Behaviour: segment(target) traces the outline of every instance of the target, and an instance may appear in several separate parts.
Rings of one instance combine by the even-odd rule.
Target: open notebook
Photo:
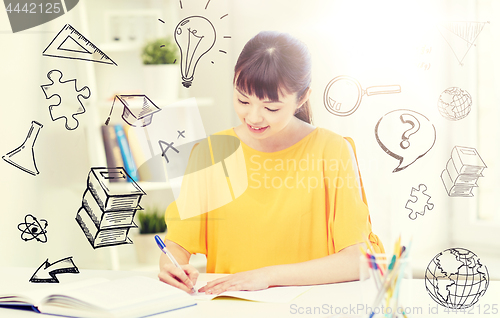
[[[0,306],[14,308],[28,306],[41,313],[75,317],[106,317],[115,318],[142,317],[195,305],[195,299],[186,292],[151,278],[140,276],[133,276],[114,280],[110,280],[103,278],[94,278],[66,284],[55,284],[46,288],[36,289],[10,294],[0,295]]]
[[[217,295],[208,295],[204,293],[197,293],[192,296],[198,300],[211,300],[217,297],[221,297],[223,296],[237,298],[248,300],[261,302],[282,303],[287,303],[310,289],[312,286],[288,286],[284,287],[272,287],[267,289],[254,291],[227,291]],[[195,287],[196,290],[206,285],[207,281],[203,281],[197,280]]]

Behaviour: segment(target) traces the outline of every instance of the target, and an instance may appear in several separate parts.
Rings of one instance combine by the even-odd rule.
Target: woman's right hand
[[[163,264],[157,277],[163,282],[183,290],[189,293],[191,293],[194,286],[198,278],[199,274],[198,270],[193,266],[189,264],[184,265],[180,265],[181,269],[170,263],[166,263],[168,264]]]

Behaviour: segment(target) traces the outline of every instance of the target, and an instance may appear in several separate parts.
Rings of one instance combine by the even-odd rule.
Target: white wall
[[[372,2],[346,1],[301,1],[285,7],[280,2],[264,1],[235,1],[233,5],[235,21],[233,32],[239,35],[234,50],[239,51],[246,41],[261,30],[276,30],[290,33],[304,41],[311,50],[313,62],[312,103],[315,124],[353,138],[356,143],[360,169],[364,182],[371,214],[374,232],[379,235],[389,250],[394,239],[401,233],[408,240],[411,232],[414,236],[416,250],[424,250],[433,245],[440,249],[448,244],[447,210],[437,209],[425,216],[425,220],[409,221],[404,207],[413,186],[417,187],[419,183],[426,183],[430,193],[441,190],[438,178],[442,169],[441,164],[436,164],[439,152],[438,144],[425,158],[418,161],[411,167],[398,173],[391,173],[398,161],[386,155],[376,142],[374,135],[375,124],[386,113],[395,109],[411,109],[432,116],[431,120],[441,120],[433,114],[437,93],[447,75],[424,74],[415,67],[416,63],[409,54],[414,54],[419,45],[427,44],[424,40],[404,38],[411,32],[420,35],[418,28],[425,30],[425,25],[410,25],[415,21],[413,9],[393,2],[385,5],[383,1]],[[323,91],[330,80],[339,75],[348,75],[357,79],[363,88],[369,86],[399,84],[402,88],[402,94],[364,97],[358,111],[349,117],[338,117],[328,112],[323,105]],[[441,203],[438,195],[433,195],[433,201],[438,207]],[[428,234],[421,233],[424,227],[429,230]]]
[[[357,146],[358,159],[371,213],[374,232],[381,237],[390,252],[394,241],[400,233],[406,242],[413,236],[413,261],[419,276],[432,258],[443,249],[459,246],[469,248],[488,259],[488,247],[452,239],[452,221],[477,209],[477,193],[481,189],[475,189],[475,198],[451,198],[446,195],[440,176],[455,145],[477,147],[490,144],[493,136],[478,143],[477,124],[479,110],[477,73],[494,75],[484,64],[479,69],[475,47],[470,50],[463,66],[459,65],[448,45],[437,30],[437,24],[448,21],[495,21],[499,12],[490,10],[495,3],[484,1],[300,1],[285,6],[279,1],[241,1],[232,2],[235,38],[234,52],[240,51],[246,41],[261,30],[276,30],[290,33],[304,41],[311,50],[313,62],[312,105],[315,124],[354,138]],[[392,173],[398,161],[388,155],[378,146],[374,133],[375,124],[385,114],[396,109],[410,109],[425,115],[436,128],[436,141],[432,149],[408,168],[396,173]],[[401,85],[401,94],[364,96],[358,110],[350,116],[339,117],[329,113],[323,105],[323,92],[329,81],[338,75],[348,75],[358,80],[362,87],[397,84]],[[455,86],[465,89],[471,94],[475,106],[467,118],[457,122],[452,122],[442,117],[437,110],[437,98],[446,88]],[[412,186],[417,188],[421,182],[427,186],[434,209],[414,220],[409,219],[405,206],[410,197]],[[482,43],[495,40],[488,29],[484,31]],[[420,62],[430,63],[430,70],[424,70],[417,67]],[[483,101],[494,100],[494,91],[489,95],[482,94]],[[431,53],[421,54],[422,47],[431,48]],[[495,206],[482,206],[487,209],[496,209]],[[460,237],[460,233],[455,233],[455,238]],[[487,171],[492,176],[495,171]]]

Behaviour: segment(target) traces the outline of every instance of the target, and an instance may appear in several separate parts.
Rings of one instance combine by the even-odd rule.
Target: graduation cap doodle
[[[162,110],[156,106],[146,95],[115,95],[111,109],[108,117],[105,123],[108,126],[110,119],[115,103],[117,99],[121,102],[124,107],[123,109],[122,118],[125,122],[131,126],[136,127],[144,127],[149,125],[152,121],[153,114]]]

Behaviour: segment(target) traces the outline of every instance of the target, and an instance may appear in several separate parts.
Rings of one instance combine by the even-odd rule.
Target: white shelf
[[[215,103],[214,102],[213,98],[196,98],[196,102],[198,107],[204,107],[211,106]],[[158,100],[152,101],[159,107],[169,107],[173,104],[181,101],[186,99],[180,99],[175,101],[169,102],[165,100]],[[185,98],[188,99],[190,98]]]
[[[110,42],[102,43],[98,45],[99,49],[105,52],[120,52],[135,51],[139,51],[142,47],[143,44],[137,42],[129,41],[118,41],[116,42]]]
[[[96,74],[96,63],[85,63],[85,70],[88,80],[88,86],[92,88],[93,92],[92,96],[86,101],[87,111],[85,126],[86,140],[89,157],[89,167],[106,167],[107,163],[101,128],[107,117],[113,102],[104,100],[111,93],[104,93],[108,88],[115,89],[104,80],[108,75],[123,76],[125,71],[134,71],[141,66],[137,58],[144,44],[142,40],[134,41],[113,41],[109,35],[111,30],[106,27],[104,41],[97,45],[99,49],[108,54],[121,53],[123,59],[134,59],[128,68],[120,65],[121,72],[111,68],[102,68],[102,78]],[[125,5],[122,10],[115,10],[107,15],[105,20],[110,21],[107,17],[120,16],[139,16],[152,16],[152,20],[158,31],[162,31],[164,26],[156,21],[166,8],[175,7],[174,3],[166,5],[161,3],[158,10],[135,8]],[[79,8],[82,33],[91,36],[89,24],[97,21],[92,21],[87,14],[87,3],[82,3]],[[149,182],[139,181],[138,185],[147,193],[151,191],[167,190],[171,187],[168,182]],[[121,269],[117,245],[109,248],[112,269]],[[141,268],[145,270],[158,270],[158,265],[132,264],[133,268]],[[110,183],[110,188],[117,191],[126,190],[127,183]],[[214,103],[210,98],[197,99],[198,106],[208,106]],[[166,107],[171,103],[167,101],[153,101],[158,107]],[[140,89],[140,82],[136,81],[131,85],[119,85],[115,87],[124,87],[135,86]],[[112,115],[121,122],[120,111],[114,110]],[[160,33],[144,32],[146,36],[158,37]],[[169,20],[178,21],[177,16],[169,16]],[[77,190],[81,193],[83,192],[82,183]],[[131,34],[120,34],[127,36]]]
[[[157,107],[163,108],[172,106],[173,103],[179,102],[186,99],[180,99],[172,101],[164,100],[152,100]],[[197,106],[200,107],[206,107],[211,106],[215,103],[214,102],[213,98],[196,98]],[[113,104],[113,100],[108,100],[106,101],[99,101],[98,104],[99,108],[105,108],[110,109],[112,104]],[[132,93],[134,94],[129,94],[132,95],[138,95],[141,93]],[[115,101],[115,107],[116,105],[117,101],[116,103]]]
[[[123,77],[126,81],[126,76],[140,70],[141,65],[138,56],[144,44],[139,41],[113,41],[108,37],[106,42],[98,44],[99,49],[109,54],[122,53],[120,57],[124,60],[130,59],[133,63],[120,69],[125,71],[118,71],[114,69],[103,69],[101,76],[97,76],[95,63],[85,63],[85,69],[88,79],[88,86],[92,88],[94,92],[86,103],[87,109],[87,119],[85,123],[86,140],[89,157],[89,167],[106,167],[107,163],[101,128],[105,122],[113,104],[113,99],[105,100],[113,94],[128,94],[124,92],[114,91],[125,88],[130,91],[129,95],[136,94],[142,94],[144,84],[139,79],[125,85],[122,80],[114,86],[108,84],[106,78],[113,75]],[[141,264],[136,261],[120,260],[118,246],[111,246],[109,250],[112,270],[129,269],[149,271],[158,271],[158,264]],[[151,197],[150,202],[164,201],[171,198],[171,194],[165,195],[160,191],[171,190],[170,181],[154,182],[138,181],[138,185],[145,193],[156,192]],[[168,99],[168,96],[176,96],[171,94],[167,94],[165,100],[152,98],[152,101],[160,108],[167,108],[188,98],[174,98]],[[89,34],[89,19],[86,12],[84,3],[80,9],[83,34]],[[125,182],[109,183],[111,190],[118,192],[126,192],[129,185]],[[202,107],[213,106],[214,98],[196,98],[197,106]],[[111,122],[123,122],[121,118],[122,109],[113,109]],[[200,269],[204,269],[205,263],[201,260],[194,258],[193,261]],[[130,246],[121,248],[120,254],[130,252]],[[115,103],[116,108],[120,108],[120,103]],[[177,21],[177,17],[171,17],[172,21]],[[80,184],[78,191],[83,192]]]

